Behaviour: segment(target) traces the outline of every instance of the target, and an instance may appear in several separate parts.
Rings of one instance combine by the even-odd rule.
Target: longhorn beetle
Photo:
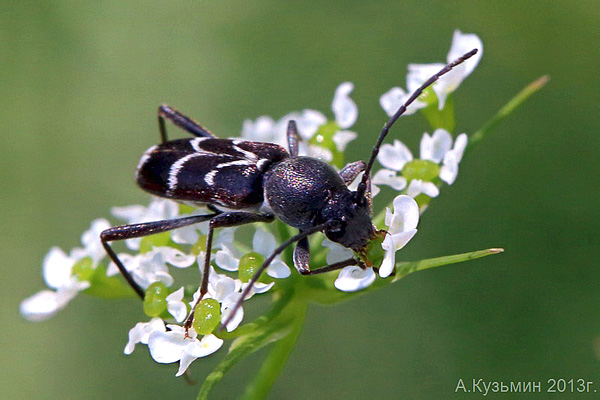
[[[221,328],[234,316],[255,282],[276,256],[292,243],[297,243],[293,253],[294,266],[301,275],[313,275],[340,269],[348,265],[371,266],[366,254],[367,244],[377,236],[386,234],[374,227],[371,220],[371,199],[370,182],[371,170],[382,143],[393,124],[422,93],[428,87],[453,68],[477,53],[476,48],[444,67],[419,87],[384,125],[367,163],[360,161],[348,164],[338,173],[329,164],[314,158],[298,155],[299,137],[295,121],[290,120],[287,129],[288,151],[276,144],[236,140],[220,139],[196,122],[169,106],[162,105],[157,109],[161,143],[148,149],[139,161],[136,172],[137,184],[144,190],[154,195],[183,202],[207,206],[211,213],[158,221],[118,226],[101,232],[101,241],[106,251],[133,290],[144,300],[145,292],[135,281],[109,245],[111,241],[142,237],[202,222],[209,221],[202,281],[196,306],[207,292],[212,241],[215,228],[236,226],[256,222],[272,222],[276,217],[300,232],[277,247],[256,272],[244,290],[240,299]],[[330,240],[353,250],[358,256],[313,270],[309,268],[308,236],[321,230]],[[168,140],[165,123],[167,119],[180,128],[192,134],[195,138]],[[348,186],[361,172],[365,172],[355,192],[350,190]],[[194,306],[184,324],[186,331],[193,325]]]

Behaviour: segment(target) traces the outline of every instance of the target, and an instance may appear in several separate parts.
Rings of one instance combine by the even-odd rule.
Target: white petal
[[[209,294],[215,299],[220,302],[225,298],[232,293],[237,290],[236,280],[224,274],[215,274],[210,274],[209,283]]]
[[[161,318],[153,318],[150,322],[144,323],[138,323],[129,331],[128,336],[128,342],[124,349],[124,354],[128,355],[133,352],[137,343],[147,344],[150,334],[155,331],[165,331],[165,325]]]
[[[187,353],[192,356],[197,358],[207,356],[217,351],[223,344],[223,340],[211,334],[203,337],[200,341],[196,340],[189,344],[186,350]]]
[[[392,117],[405,102],[409,99],[410,94],[406,93],[402,88],[398,87],[394,87],[382,95],[379,100],[381,106],[389,117]],[[427,104],[418,100],[416,100],[409,106],[404,113],[404,115],[409,115],[413,114],[420,109],[425,107]]]
[[[136,221],[140,220],[146,211],[146,207],[139,205],[130,205],[132,206],[118,207],[111,207],[111,214],[115,217],[122,220],[127,221],[127,223],[132,223],[132,221]]]
[[[81,242],[85,248],[87,254],[91,257],[95,264],[101,260],[106,254],[106,253],[100,239],[101,232],[105,230],[110,228],[109,222],[105,219],[97,219],[92,222],[90,228],[84,232],[81,238]]]
[[[415,229],[417,227],[419,219],[419,212],[418,205],[412,197],[405,195],[399,195],[394,198],[393,203],[394,210],[393,215],[387,208],[385,222],[388,227],[387,231],[390,235]]]
[[[335,116],[336,123],[343,129],[347,129],[355,123],[358,115],[358,107],[349,96],[354,88],[353,84],[349,82],[341,83],[336,90],[332,104],[332,110]]]
[[[225,298],[221,304],[221,321],[226,321],[229,317],[233,309],[241,297],[241,293],[237,292],[231,294]],[[242,321],[244,316],[243,307],[240,307],[236,312],[235,316],[227,323],[226,328],[227,331],[230,332],[236,329]]]
[[[154,360],[159,363],[172,363],[180,360],[184,354],[187,346],[193,339],[185,338],[183,332],[169,331],[165,332],[155,331],[149,335],[148,342],[148,346],[151,355]]]
[[[435,63],[433,64],[409,64],[408,69],[407,82],[407,86],[411,92],[418,88],[429,78],[441,70],[446,64]],[[460,65],[440,78],[432,87],[437,96],[440,110],[444,107],[446,98],[448,94],[456,89],[462,78],[461,66]]]
[[[424,182],[421,180],[413,179],[410,183],[407,189],[407,195],[414,198],[415,197],[422,193],[426,194],[430,197],[437,197],[439,194],[439,190],[436,185],[431,182]]]
[[[276,258],[278,259],[273,260],[271,264],[268,266],[266,271],[267,275],[277,279],[283,279],[289,277],[291,273],[289,268],[286,263],[281,260],[282,259]]]
[[[413,156],[408,147],[398,140],[394,140],[393,145],[387,144],[383,144],[381,147],[377,158],[380,164],[386,168],[400,172],[406,163],[413,160]]]
[[[458,172],[458,163],[456,155],[453,151],[449,151],[444,158],[443,164],[440,170],[439,176],[441,180],[442,180],[451,186],[455,182]]]
[[[406,179],[400,175],[397,175],[395,171],[390,170],[386,169],[381,169],[372,177],[372,184],[379,185],[387,185],[398,191],[403,190],[407,185]]]
[[[56,289],[63,286],[69,282],[71,278],[72,268],[74,264],[74,260],[66,255],[59,247],[52,247],[45,257],[43,263],[43,276],[46,283],[49,287]]]
[[[453,35],[451,47],[447,55],[447,62],[450,63],[473,49],[478,49],[478,53],[463,63],[465,67],[464,73],[464,77],[469,76],[478,64],[483,54],[483,44],[480,38],[475,34],[463,34],[460,30],[456,30]]]
[[[167,305],[167,309],[170,314],[174,317],[177,322],[182,322],[185,318],[187,314],[187,308],[185,304],[182,300],[184,295],[184,288],[182,287],[166,297]]]
[[[335,144],[338,151],[343,152],[349,143],[357,138],[357,133],[352,131],[344,130],[340,130],[334,134],[332,139]]]
[[[230,227],[226,228],[222,228],[219,233],[217,237],[214,238],[213,243],[213,249],[223,249],[224,246],[233,244],[235,239],[235,232],[238,227]]]
[[[346,292],[352,292],[361,290],[371,285],[374,281],[376,276],[372,268],[363,269],[357,266],[347,266],[341,270],[334,284],[337,289]]]
[[[393,239],[390,235],[386,235],[382,243],[382,247],[385,251],[384,258],[381,265],[379,269],[379,273],[382,278],[386,278],[391,274],[395,267],[395,250],[393,247]]]
[[[423,136],[420,145],[420,158],[424,160],[429,160],[439,164],[443,160],[444,156],[452,147],[452,136],[444,129],[436,129],[431,137],[425,132]]]
[[[253,243],[252,247],[254,251],[266,257],[267,257],[276,249],[277,243],[274,236],[269,232],[262,228],[263,227],[258,226],[253,237]]]
[[[181,268],[186,268],[192,265],[196,260],[196,256],[192,255],[188,255],[177,249],[170,247],[164,246],[154,248],[154,251],[162,253],[164,261],[176,267]]]
[[[319,127],[327,122],[327,118],[319,111],[309,109],[305,109],[296,118],[287,116],[281,119],[286,123],[282,128],[284,135],[289,119],[295,119],[297,124],[298,131],[302,139],[307,140],[311,138],[317,131]]]
[[[333,160],[333,156],[332,152],[328,149],[317,145],[308,145],[307,147],[307,151],[308,151],[307,155],[311,157],[316,158],[327,163],[329,163]]]
[[[224,245],[223,246],[222,250],[217,251],[215,257],[215,261],[216,265],[222,269],[229,271],[237,271],[239,266],[239,258],[235,257],[233,253],[228,246]]]
[[[461,133],[463,134],[458,135],[455,141],[452,151],[454,152],[456,156],[457,162],[461,161],[465,150],[468,143],[468,137],[465,133]]]
[[[326,238],[324,238],[322,244],[325,247],[329,249],[329,250],[326,256],[326,261],[329,265],[337,262],[346,260],[350,258],[354,255],[353,251],[337,243],[333,242]]]
[[[172,240],[176,243],[181,244],[194,244],[198,241],[199,235],[196,226],[186,226],[188,227],[183,227],[173,230],[171,236]]]
[[[187,352],[184,352],[180,360],[178,370],[175,376],[178,377],[184,374],[188,368],[190,364],[198,358],[196,357],[191,355]]]
[[[273,142],[273,130],[275,123],[272,117],[266,116],[260,116],[254,122],[251,120],[244,120],[241,135],[245,140],[255,141],[262,142]]]
[[[39,292],[32,296],[22,301],[20,305],[20,312],[23,317],[30,321],[36,322],[45,320],[53,316],[58,311],[61,309],[59,302],[57,293],[49,290],[45,290]]]

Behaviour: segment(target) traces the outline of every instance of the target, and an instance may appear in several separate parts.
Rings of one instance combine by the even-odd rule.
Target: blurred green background
[[[300,341],[271,395],[275,399],[336,398],[474,398],[454,392],[458,380],[517,381],[546,381],[551,378],[587,378],[600,392],[600,279],[598,258],[599,190],[598,81],[600,8],[597,1],[417,1],[319,1],[289,2],[232,0],[228,1],[95,1],[3,2],[0,17],[1,169],[2,228],[0,242],[2,258],[2,398],[142,399],[192,398],[199,388],[174,378],[175,367],[155,364],[142,346],[129,358],[122,354],[129,328],[144,318],[136,300],[104,301],[82,295],[47,323],[27,323],[18,314],[19,301],[43,288],[40,263],[51,245],[72,249],[93,218],[109,216],[110,206],[145,203],[148,197],[133,184],[133,171],[143,150],[158,142],[156,107],[163,102],[176,106],[222,136],[238,136],[243,120],[265,114],[278,118],[290,111],[313,107],[328,113],[334,89],[344,80],[355,82],[360,115],[355,128],[361,137],[347,149],[348,160],[365,159],[385,118],[377,98],[395,84],[404,86],[407,63],[444,62],[454,29],[478,34],[486,46],[481,64],[456,93],[457,130],[472,133],[526,84],[546,73],[552,80],[463,161],[457,183],[444,189],[421,220],[419,235],[398,257],[413,260],[492,247],[506,247],[505,254],[414,275],[379,292],[333,308],[311,307]],[[235,398],[262,362],[263,351],[239,364],[216,390],[214,398]],[[423,117],[403,119],[389,138],[401,138],[416,151],[421,134],[429,128]],[[217,355],[192,364],[192,376],[201,381],[221,357]],[[596,395],[564,394],[560,398],[591,398]]]

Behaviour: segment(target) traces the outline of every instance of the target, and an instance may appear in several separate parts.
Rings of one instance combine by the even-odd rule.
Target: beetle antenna
[[[363,177],[357,191],[362,196],[365,192],[371,169],[378,154],[382,143],[387,135],[389,130],[401,115],[403,115],[409,105],[413,103],[423,92],[428,87],[437,81],[442,76],[477,53],[479,49],[473,49],[459,58],[443,67],[439,72],[432,76],[426,81],[416,90],[412,94],[406,101],[385,124],[374,147],[368,163],[365,169]]]
[[[276,257],[278,255],[284,251],[289,245],[302,239],[309,235],[319,231],[322,231],[331,226],[335,222],[329,221],[328,222],[315,226],[303,231],[287,240],[274,250],[270,256],[266,258],[260,268],[258,269],[242,292],[241,296],[227,317],[222,323],[219,329],[221,331],[229,324],[243,303],[246,297],[253,287],[254,283],[256,283],[261,275]]]

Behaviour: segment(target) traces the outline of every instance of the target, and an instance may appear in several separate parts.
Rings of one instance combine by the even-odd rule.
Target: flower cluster
[[[196,358],[207,356],[223,346],[223,338],[215,331],[219,323],[227,320],[226,332],[234,332],[243,320],[244,312],[241,307],[232,317],[233,308],[240,300],[257,265],[261,264],[285,238],[281,235],[287,228],[270,231],[266,225],[255,225],[251,246],[236,234],[236,228],[222,228],[214,238],[211,255],[206,254],[205,244],[209,226],[207,222],[152,236],[126,240],[125,247],[130,251],[117,254],[136,283],[145,291],[144,310],[150,321],[137,323],[130,331],[124,353],[131,354],[139,343],[147,345],[153,359],[161,364],[179,362],[178,376],[182,375]],[[462,156],[467,144],[467,135],[463,133],[454,138],[447,130],[435,126],[433,133],[423,135],[420,146],[420,158],[414,158],[413,153],[399,140],[383,145],[377,159],[382,167],[372,177],[372,195],[376,196],[382,184],[398,192],[390,207],[385,207],[378,228],[387,232],[381,241],[376,243],[372,252],[379,260],[371,266],[349,266],[340,270],[332,286],[343,292],[352,292],[368,288],[378,277],[386,278],[394,274],[396,265],[395,256],[416,234],[420,214],[428,203],[428,199],[438,196],[441,184],[454,184]],[[68,255],[57,247],[51,249],[43,263],[43,278],[50,289],[42,291],[21,302],[21,313],[27,319],[37,321],[49,318],[62,308],[80,292],[113,297],[132,294],[118,277],[119,270],[107,257],[99,238],[101,232],[110,226],[107,220],[95,220],[82,237],[82,248],[73,249]],[[321,112],[309,109],[289,114],[278,120],[265,116],[244,122],[240,139],[275,143],[287,147],[286,127],[289,120],[296,120],[301,139],[300,154],[320,158],[341,169],[344,162],[344,149],[358,134],[349,130],[358,118],[358,108],[350,96],[354,86],[345,81],[336,89],[331,107],[334,118],[330,120]],[[112,208],[112,215],[128,225],[205,213],[169,200],[154,198],[147,207],[138,205]],[[442,112],[450,95],[473,70],[481,57],[481,50],[478,55],[441,78],[432,88],[434,95],[428,94],[424,100],[416,100],[408,110],[408,115],[432,105]],[[200,296],[199,288],[176,284],[176,270],[197,268],[200,274],[196,282],[200,282],[204,261],[209,255],[212,261],[208,283],[208,292],[195,310],[194,324],[186,329],[181,325]],[[265,277],[254,283],[244,301],[255,295],[278,289],[280,280],[289,278],[292,260],[278,255],[267,269]],[[331,264],[355,256],[352,251],[317,234],[317,248],[311,247],[313,255]],[[440,68],[441,64],[410,64],[407,80],[409,94]],[[476,35],[456,31],[448,57],[450,61],[473,47],[482,50],[481,42]],[[380,105],[391,116],[408,96],[402,88],[396,87],[381,96]]]

